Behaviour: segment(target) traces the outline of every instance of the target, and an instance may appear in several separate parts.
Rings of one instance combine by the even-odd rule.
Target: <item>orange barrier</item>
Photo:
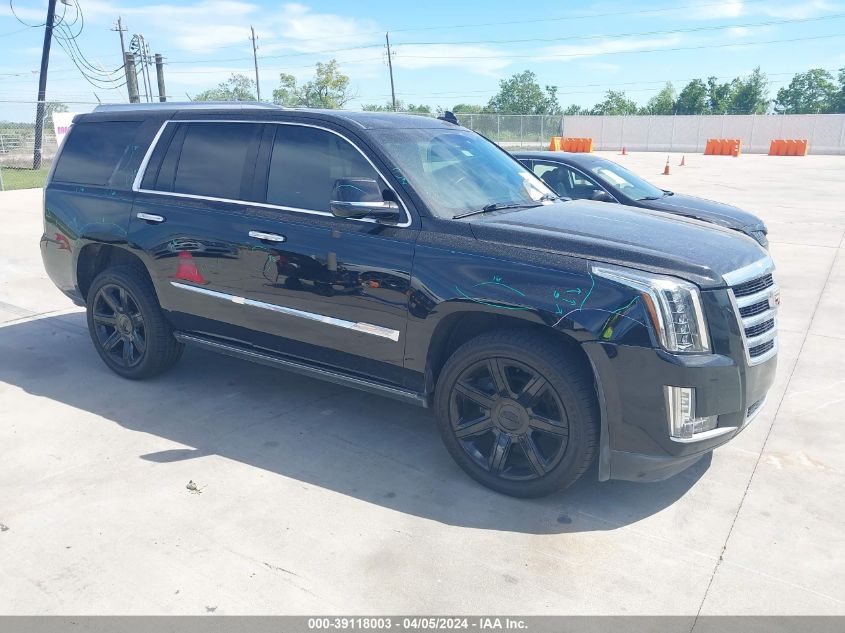
[[[786,156],[806,156],[808,152],[808,139],[773,139],[770,146],[769,155]]]
[[[738,157],[741,152],[741,139],[707,139],[704,155],[724,155]]]
[[[549,151],[562,151],[588,153],[593,151],[593,138],[561,137],[552,137],[549,146]]]

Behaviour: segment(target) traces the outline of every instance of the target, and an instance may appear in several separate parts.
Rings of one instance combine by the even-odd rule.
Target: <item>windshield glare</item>
[[[410,184],[415,192],[438,217],[446,218],[481,209],[490,204],[535,206],[556,195],[540,179],[492,143],[479,135],[468,131],[437,128],[433,129],[389,129],[373,131],[393,165],[393,171],[402,183]]]
[[[642,179],[616,163],[608,161],[603,161],[589,169],[592,173],[605,179],[612,188],[633,199],[640,200],[647,198],[659,198],[664,195],[664,191]]]

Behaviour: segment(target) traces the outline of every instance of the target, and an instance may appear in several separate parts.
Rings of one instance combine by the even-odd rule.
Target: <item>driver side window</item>
[[[335,181],[341,178],[368,178],[381,182],[376,171],[358,150],[343,138],[326,130],[296,125],[277,125],[269,166],[266,203],[299,209],[331,212],[330,203]]]

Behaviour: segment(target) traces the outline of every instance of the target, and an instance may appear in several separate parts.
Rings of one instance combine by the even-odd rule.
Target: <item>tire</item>
[[[597,449],[599,413],[591,372],[582,359],[551,338],[520,330],[484,333],[461,346],[446,362],[438,380],[435,393],[435,408],[440,434],[449,452],[461,468],[480,483],[498,492],[515,497],[541,497],[563,489],[576,481],[589,468]]]
[[[161,309],[151,282],[142,269],[130,266],[119,266],[102,271],[93,281],[87,296],[87,318],[89,333],[96,349],[102,359],[111,370],[124,378],[138,380],[153,377],[170,369],[181,357],[184,346],[173,337],[172,330]]]

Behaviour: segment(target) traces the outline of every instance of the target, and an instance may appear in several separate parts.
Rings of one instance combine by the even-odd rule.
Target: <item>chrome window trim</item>
[[[133,192],[192,199],[231,203],[327,217],[336,217],[331,212],[310,209],[306,209],[266,203],[174,192],[168,192],[141,188],[141,183],[145,175],[151,156],[168,124],[193,123],[246,123],[259,125],[272,124],[305,127],[322,130],[334,134],[349,143],[366,160],[394,194],[405,215],[406,220],[393,226],[404,228],[411,226],[412,222],[412,216],[396,190],[373,162],[357,144],[343,134],[325,126],[305,123],[284,121],[236,120],[220,119],[191,119],[177,120],[171,119],[164,122],[156,134],[141,163],[132,186]],[[373,223],[379,223],[373,218],[336,218],[340,220]]]
[[[195,286],[171,280],[171,285],[179,289],[189,291],[241,305],[259,308],[330,325],[392,340],[398,342],[401,332],[386,327],[364,322],[355,322],[260,301]]]

